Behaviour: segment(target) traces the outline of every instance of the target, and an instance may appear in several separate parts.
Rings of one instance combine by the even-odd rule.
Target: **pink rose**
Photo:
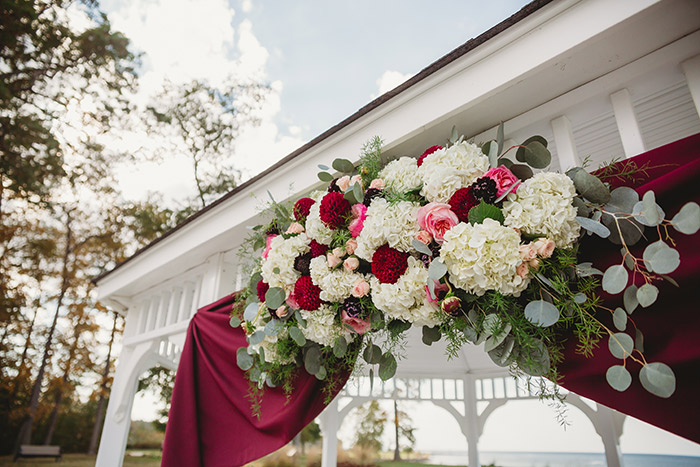
[[[300,223],[296,222],[292,222],[288,228],[285,233],[288,234],[299,234],[303,232],[304,232],[304,228]]]
[[[490,178],[496,182],[497,192],[497,197],[503,195],[511,186],[516,185],[511,192],[515,193],[517,190],[517,185],[520,185],[520,180],[506,167],[503,165],[489,170],[483,175]]]
[[[353,219],[349,224],[348,228],[353,238],[359,236],[364,226],[364,221],[367,216],[366,214],[367,208],[364,204],[358,203],[352,206],[351,211]]]
[[[360,298],[368,294],[370,290],[370,286],[369,283],[361,279],[355,284],[351,293],[355,298]]]
[[[421,230],[414,237],[416,240],[428,245],[432,242],[433,238],[431,234],[425,230]]]
[[[349,257],[344,261],[343,265],[347,271],[353,271],[359,267],[359,262],[358,258],[354,257]]]
[[[418,209],[417,220],[421,228],[431,234],[437,243],[442,244],[444,235],[448,231],[459,222],[457,215],[452,211],[449,204],[432,202]]]
[[[343,323],[349,325],[356,333],[361,335],[367,332],[371,327],[370,323],[364,320],[357,317],[350,316],[346,311],[347,310],[342,310],[341,317]]]
[[[552,239],[541,238],[537,240],[532,245],[538,256],[545,258],[549,258],[552,255],[555,248],[555,243]]]
[[[339,265],[342,261],[342,259],[334,254],[333,253],[329,253],[327,257],[327,260],[329,268],[334,268]]]
[[[288,297],[287,297],[285,301],[287,305],[293,309],[297,309],[300,308],[300,307],[293,293],[290,293]]]
[[[268,235],[267,239],[266,240],[266,247],[262,254],[262,258],[267,259],[269,252],[271,248],[271,240],[278,235]]]
[[[341,258],[345,256],[345,249],[340,247],[337,247],[332,250],[332,254],[340,258]]]
[[[353,254],[358,245],[357,241],[353,237],[346,242],[345,249],[348,255],[349,254]]]
[[[522,260],[526,261],[531,260],[535,258],[537,254],[535,249],[533,247],[531,242],[530,244],[528,244],[520,245],[519,249],[519,253]]]
[[[540,264],[540,260],[537,258],[536,258],[529,260],[528,263],[529,268],[533,269],[537,269],[538,268]]]
[[[425,287],[427,299],[430,303],[437,305],[441,299],[441,295],[443,296],[446,294],[441,294],[441,292],[445,292],[445,293],[449,291],[449,285],[445,284],[438,281],[434,281],[435,286],[434,289],[435,295],[435,299],[432,298],[429,289],[427,285]]]
[[[361,175],[357,174],[359,175],[354,175],[351,179],[350,177],[350,181],[349,185],[351,185],[351,186],[358,183],[360,184],[360,187],[362,187],[362,179]]]
[[[289,309],[285,306],[283,305],[276,309],[275,313],[277,317],[282,318],[286,317],[289,313]]]
[[[385,185],[383,179],[374,179],[370,184],[369,188],[381,190],[384,189]]]
[[[523,278],[527,275],[529,271],[529,267],[527,262],[523,261],[517,268],[516,271],[518,275],[522,278]]]
[[[350,185],[350,177],[346,175],[337,179],[336,184],[336,185],[342,192],[346,192]]]

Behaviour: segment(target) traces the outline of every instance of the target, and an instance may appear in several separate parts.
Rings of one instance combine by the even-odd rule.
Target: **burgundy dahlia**
[[[478,199],[482,199],[486,203],[493,204],[497,197],[497,186],[495,181],[489,177],[481,177],[472,184],[472,188],[474,197]]]
[[[266,293],[269,289],[269,285],[263,281],[261,279],[257,284],[256,288],[258,299],[259,297],[260,302],[264,302],[265,300],[265,295]]]
[[[293,209],[293,213],[296,220],[300,222],[304,221],[308,217],[311,206],[316,202],[311,198],[305,197],[298,200],[295,204]]]
[[[375,188],[369,188],[364,192],[364,197],[363,204],[368,207],[371,203],[372,200],[378,197],[381,197],[383,193],[382,190]]]
[[[321,201],[320,210],[320,217],[326,226],[333,230],[337,229],[343,225],[346,221],[347,216],[351,208],[350,203],[345,199],[343,194],[339,192],[332,192],[325,195]]]
[[[442,149],[442,146],[436,145],[425,150],[425,152],[418,158],[417,162],[417,166],[420,167],[427,156],[440,149]]]
[[[396,283],[400,276],[407,270],[409,254],[392,248],[385,244],[377,249],[373,255],[371,265],[372,272],[381,283]]]
[[[296,281],[293,294],[300,308],[305,310],[312,311],[316,310],[320,307],[321,303],[320,295],[321,289],[313,283],[310,276],[302,276]]]
[[[462,188],[456,191],[450,199],[449,202],[451,209],[457,216],[460,221],[467,223],[469,210],[473,207],[479,204],[479,203],[472,191],[472,187],[465,187],[467,188]]]
[[[341,190],[339,186],[338,188],[337,182],[338,178],[334,179],[330,182],[328,187],[327,190],[329,193],[334,192],[341,192]]]
[[[347,314],[349,316],[354,318],[359,316],[363,312],[363,308],[361,303],[359,299],[354,297],[348,297],[343,303],[342,308]]]
[[[312,239],[309,245],[311,250],[311,254],[312,258],[315,258],[319,256],[325,256],[328,250],[328,246],[317,242],[316,240]]]
[[[310,262],[313,257],[311,251],[296,257],[294,261],[294,269],[301,273],[303,277],[310,275]]]

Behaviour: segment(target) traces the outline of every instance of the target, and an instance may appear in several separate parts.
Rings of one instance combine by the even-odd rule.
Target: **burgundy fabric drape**
[[[325,406],[321,382],[301,370],[294,384],[294,392],[289,402],[281,389],[266,388],[259,419],[253,417],[248,392],[248,381],[236,363],[236,351],[247,343],[242,328],[232,328],[229,324],[229,314],[232,308],[233,296],[228,296],[199,310],[192,318],[176,376],[163,451],[162,465],[169,467],[226,467],[242,465],[276,450],[288,442],[320,413]]]
[[[563,386],[578,394],[694,441],[700,443],[700,349],[700,233],[688,236],[669,229],[681,256],[681,266],[669,275],[678,282],[680,289],[665,281],[654,283],[660,290],[657,302],[648,308],[638,307],[630,317],[644,334],[645,356],[648,362],[660,361],[669,365],[677,377],[676,391],[669,399],[663,399],[652,395],[643,389],[639,380],[640,365],[630,361],[626,366],[634,378],[631,386],[626,392],[617,392],[606,384],[605,373],[610,366],[622,364],[608,350],[607,337],[603,340],[591,359],[575,353],[575,339],[570,339],[567,346],[564,363],[560,365]],[[641,196],[648,190],[654,190],[658,204],[665,210],[667,220],[672,218],[687,201],[694,201],[700,204],[700,134],[698,134],[632,158],[637,167],[651,166],[646,175],[640,171],[636,175],[639,179],[633,186]],[[591,237],[585,240],[580,261],[593,261],[595,266],[603,271],[611,265],[621,263],[620,247],[601,239]],[[612,297],[603,293],[604,305],[612,309],[622,305],[621,294]],[[610,317],[601,312],[600,316],[611,330],[615,330]],[[648,241],[657,241],[658,235],[651,229],[647,228]],[[634,337],[634,326],[628,322],[627,333]],[[643,247],[631,249],[640,258]]]
[[[286,444],[325,407],[320,381],[301,370],[290,401],[280,390],[266,390],[260,420],[251,416],[247,379],[236,364],[236,349],[247,344],[242,329],[228,326],[232,295],[198,311],[191,321],[176,378],[163,453],[163,466],[236,466],[260,457]],[[621,362],[611,356],[605,338],[591,359],[575,353],[576,341],[572,338],[567,343],[565,362],[560,365],[564,387],[600,403],[700,443],[700,404],[697,399],[700,392],[700,235],[686,236],[671,230],[681,255],[681,267],[671,275],[681,287],[676,288],[668,283],[657,283],[660,293],[657,303],[647,308],[638,308],[631,317],[645,335],[645,355],[648,362],[661,361],[671,366],[677,377],[677,391],[668,399],[661,399],[646,392],[638,381],[639,366],[631,361],[628,367],[634,376],[632,386],[622,394],[610,388],[605,379],[606,369]],[[636,188],[640,194],[653,189],[658,202],[666,211],[666,217],[670,218],[688,201],[700,202],[700,134],[637,156],[633,160],[638,168]],[[581,261],[591,260],[601,270],[621,261],[619,248],[604,240],[591,237],[585,240]],[[605,305],[613,309],[620,304],[622,298],[605,296]],[[609,319],[601,313],[610,329],[614,329]],[[642,251],[635,250],[639,258]]]

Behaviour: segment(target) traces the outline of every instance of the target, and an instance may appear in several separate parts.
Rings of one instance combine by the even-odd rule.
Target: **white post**
[[[622,418],[616,417],[617,414],[607,407],[596,403],[597,407],[598,426],[597,430],[602,439],[604,445],[607,467],[623,467],[624,464],[620,447],[619,440],[622,433],[622,425],[620,422],[624,420],[624,415]]]
[[[696,111],[700,117],[700,54],[681,63],[681,67],[685,75],[687,85],[695,105]]]
[[[634,110],[630,94],[627,88],[624,88],[610,95],[610,97],[619,133],[626,157],[629,158],[645,152],[645,148],[642,136]]]
[[[567,117],[562,115],[550,121],[552,129],[561,171],[564,172],[572,168],[580,165],[570,121]]]
[[[323,439],[322,448],[322,462],[321,467],[336,467],[337,463],[337,448],[338,444],[337,433],[339,427],[338,404],[337,396],[325,409],[319,416]]]
[[[469,467],[480,467],[478,448],[479,432],[479,427],[475,386],[475,379],[471,374],[466,374],[463,381],[464,387],[465,421],[466,435],[468,446],[468,463]]]

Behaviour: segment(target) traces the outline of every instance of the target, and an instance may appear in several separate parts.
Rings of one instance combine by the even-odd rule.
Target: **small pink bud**
[[[381,179],[374,179],[370,184],[370,188],[381,190],[384,189],[385,185],[384,181]]]
[[[336,186],[343,192],[344,192],[349,188],[350,184],[350,177],[346,175],[344,176],[339,178],[336,182]]]
[[[532,269],[536,269],[538,268],[540,264],[540,260],[536,258],[535,258],[528,261],[528,266]]]
[[[280,318],[284,318],[285,317],[289,314],[289,310],[286,306],[282,305],[275,311],[276,316]]]
[[[360,298],[368,294],[370,290],[370,286],[369,283],[362,279],[355,284],[351,293],[355,298]]]
[[[447,314],[451,316],[458,316],[461,305],[461,302],[459,298],[455,296],[451,296],[444,299],[441,304],[441,309]]]
[[[427,231],[425,230],[421,230],[414,237],[416,240],[428,245],[432,242],[433,238],[431,234]]]
[[[529,272],[529,268],[528,263],[524,261],[517,267],[516,272],[521,278],[525,278]]]
[[[332,254],[340,258],[344,257],[345,255],[345,249],[340,247],[338,247],[332,250]]]
[[[346,259],[343,264],[345,268],[349,271],[353,271],[359,267],[359,259],[353,256]]]
[[[346,242],[345,249],[345,250],[349,255],[353,254],[358,245],[357,241],[353,238]]]
[[[288,228],[285,233],[288,234],[299,234],[303,232],[304,232],[304,228],[300,223],[296,222],[292,222]]]
[[[555,248],[555,243],[552,239],[540,238],[533,243],[533,247],[538,255],[543,258],[548,258],[552,255]]]
[[[341,264],[342,260],[341,258],[332,253],[329,253],[327,257],[328,264],[329,268],[334,268],[340,264]]]

